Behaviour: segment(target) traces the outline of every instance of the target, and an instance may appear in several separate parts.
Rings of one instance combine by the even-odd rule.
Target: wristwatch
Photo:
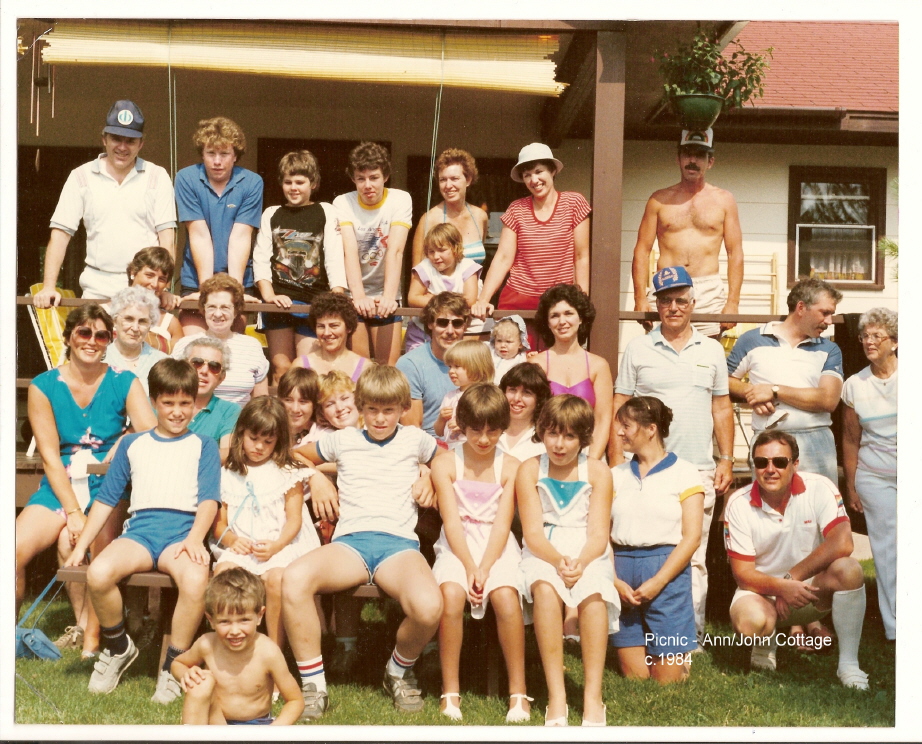
[[[793,579],[792,575],[788,572],[783,577],[783,579],[788,580],[793,580]]]
[[[771,388],[772,391],[773,401],[777,401],[780,388],[780,386],[778,385],[773,385]]]

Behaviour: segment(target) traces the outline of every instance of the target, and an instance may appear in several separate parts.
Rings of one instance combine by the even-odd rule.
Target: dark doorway
[[[259,138],[257,144],[257,173],[264,179],[264,207],[284,204],[285,200],[278,178],[278,163],[286,153],[307,148],[317,159],[320,167],[321,180],[320,189],[311,196],[312,201],[332,202],[336,196],[355,190],[354,184],[346,173],[350,151],[359,144],[361,140],[343,140]],[[377,142],[390,152],[392,144],[388,141]]]

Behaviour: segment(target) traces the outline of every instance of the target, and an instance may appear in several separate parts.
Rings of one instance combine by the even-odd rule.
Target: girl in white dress
[[[215,567],[215,574],[237,565],[261,577],[267,588],[266,621],[269,638],[280,645],[284,642],[281,618],[281,578],[285,567],[320,544],[305,503],[305,490],[301,482],[317,474],[312,469],[303,467],[291,457],[288,419],[284,405],[276,398],[261,396],[250,401],[240,414],[232,437],[230,451],[221,474],[222,505],[215,527],[215,536],[224,549]]]
[[[508,672],[510,701],[506,722],[528,721],[530,717],[529,699],[526,694],[524,660],[524,626],[519,588],[520,549],[510,531],[514,509],[514,482],[519,460],[496,451],[497,441],[509,422],[509,406],[502,392],[491,383],[479,383],[468,388],[460,398],[456,413],[459,426],[467,440],[452,450],[438,455],[431,468],[443,523],[441,534],[434,546],[436,558],[432,571],[442,591],[444,608],[439,631],[439,646],[443,687],[441,712],[452,719],[461,720],[459,674],[465,603],[470,600],[472,618],[483,619],[488,602],[492,602],[496,615],[498,632]]]
[[[536,426],[537,435],[545,444],[546,454],[523,463],[516,478],[516,495],[525,543],[521,565],[526,601],[533,603],[534,626],[548,689],[545,726],[568,726],[568,714],[563,663],[563,621],[565,606],[578,608],[584,676],[583,725],[606,726],[606,711],[602,699],[602,680],[608,634],[618,629],[620,601],[614,586],[614,570],[608,538],[612,498],[612,473],[600,461],[588,458],[580,451],[591,441],[595,415],[586,400],[566,393],[553,398],[544,405]]]

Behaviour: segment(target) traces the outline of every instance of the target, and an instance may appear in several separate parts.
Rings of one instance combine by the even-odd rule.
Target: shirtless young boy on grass
[[[205,614],[215,631],[201,636],[192,647],[174,660],[171,670],[185,691],[182,724],[211,725],[279,725],[293,724],[299,717],[304,705],[299,685],[290,673],[280,648],[256,629],[265,611],[266,593],[262,580],[239,566],[217,574],[209,583],[205,593]],[[273,720],[271,716],[272,692],[276,686],[286,701],[278,717]]]

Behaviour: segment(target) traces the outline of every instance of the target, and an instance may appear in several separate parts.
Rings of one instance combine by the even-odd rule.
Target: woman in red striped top
[[[583,196],[576,192],[558,192],[554,186],[554,176],[564,168],[562,162],[554,157],[549,146],[533,142],[520,150],[518,162],[510,174],[514,181],[524,182],[531,195],[513,202],[502,217],[503,227],[497,252],[486,277],[478,300],[472,308],[472,315],[482,318],[493,313],[493,307],[490,300],[508,274],[508,281],[499,298],[499,309],[531,310],[536,308],[541,295],[548,288],[558,283],[576,284],[587,293],[589,288],[589,215],[591,207]],[[529,321],[529,339],[534,350],[538,340]]]

